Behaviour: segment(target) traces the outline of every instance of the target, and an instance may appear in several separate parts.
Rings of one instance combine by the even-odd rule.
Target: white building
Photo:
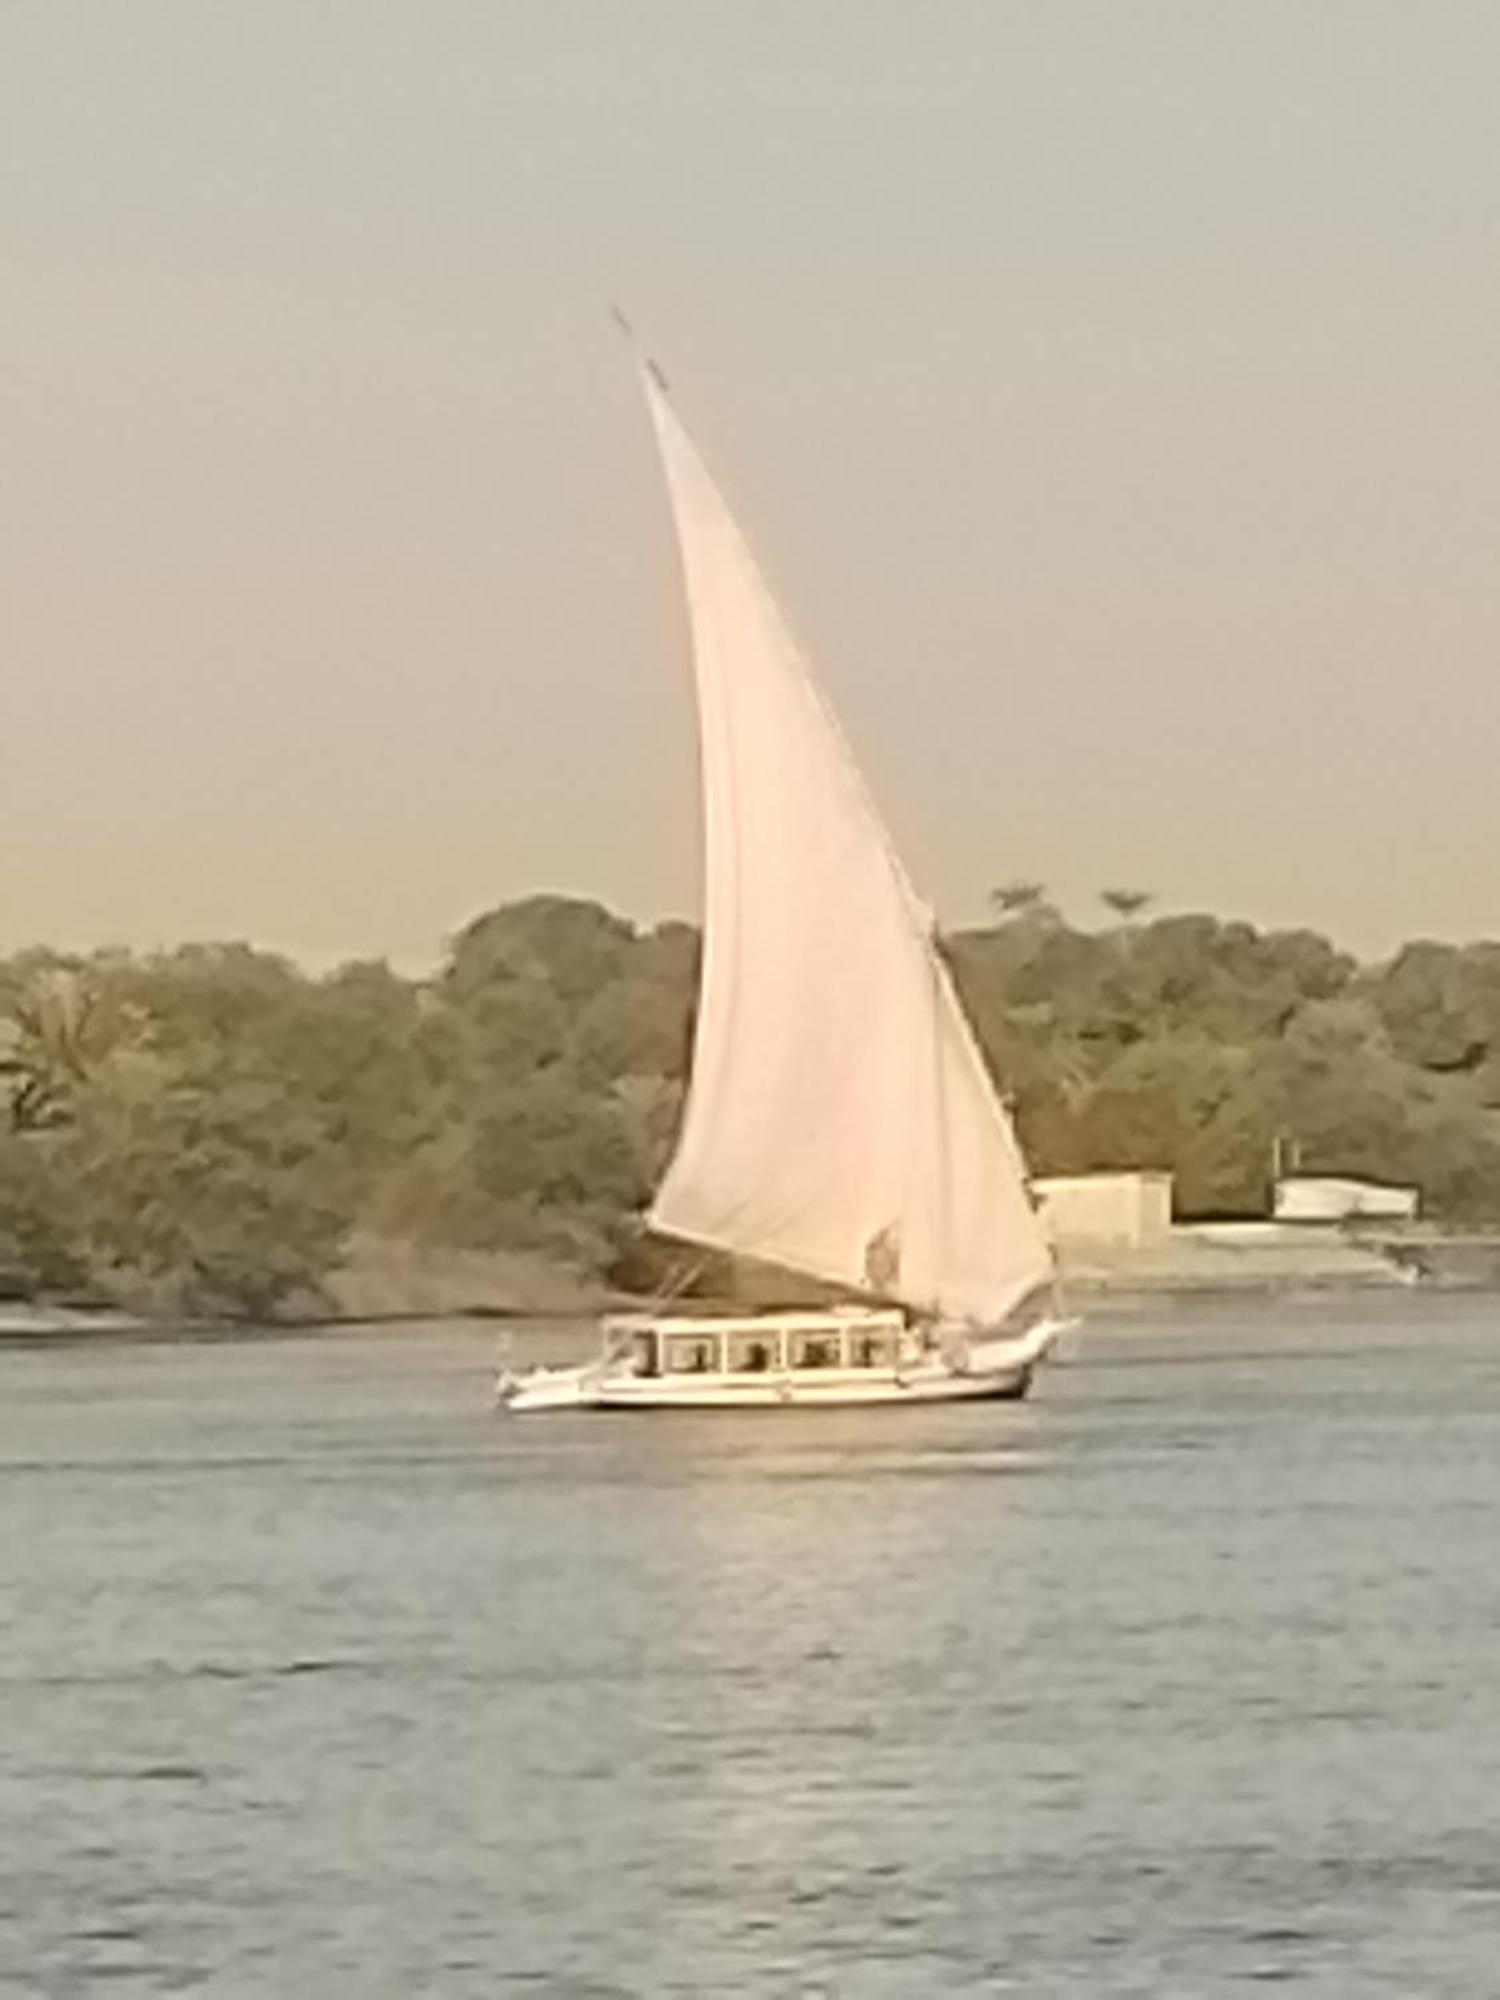
[[[1172,1174],[1159,1171],[1126,1171],[1040,1178],[1031,1184],[1055,1242],[1060,1249],[1110,1246],[1123,1249],[1142,1249],[1166,1242],[1172,1229]]]
[[[1416,1219],[1419,1209],[1419,1191],[1416,1187],[1387,1185],[1348,1177],[1296,1175],[1279,1178],[1274,1187],[1273,1213],[1277,1221],[1330,1225],[1358,1219],[1405,1221]]]

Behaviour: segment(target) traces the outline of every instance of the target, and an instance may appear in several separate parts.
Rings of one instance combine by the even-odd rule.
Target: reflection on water
[[[1309,1993],[1490,1994],[1500,1945],[1500,1719],[1492,1689],[1500,1646],[1500,1329],[1487,1302],[1407,1299],[1110,1319],[1027,1406],[497,1420],[486,1409],[489,1338],[465,1331],[202,1347],[120,1346],[0,1353],[0,1797],[0,1990],[31,1994],[839,1994],[1208,1995],[1277,1980]]]

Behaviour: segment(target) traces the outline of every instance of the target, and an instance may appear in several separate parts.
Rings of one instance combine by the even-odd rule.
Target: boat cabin
[[[606,1322],[605,1335],[610,1352],[631,1363],[635,1374],[648,1377],[796,1375],[811,1371],[894,1370],[905,1353],[907,1329],[899,1312],[814,1313],[808,1312],[737,1318],[674,1318],[622,1317]]]

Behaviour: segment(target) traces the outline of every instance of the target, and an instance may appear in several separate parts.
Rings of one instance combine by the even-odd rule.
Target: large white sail
[[[717,486],[651,371],[646,381],[682,552],[699,704],[706,827],[704,959],[691,1084],[677,1150],[649,1218],[660,1231],[902,1301],[922,1313],[994,1325],[1051,1274],[1051,1258],[1014,1137],[931,940],[928,921],[901,868],[845,741]]]

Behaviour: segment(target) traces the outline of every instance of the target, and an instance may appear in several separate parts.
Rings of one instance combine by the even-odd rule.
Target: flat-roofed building
[[[1064,1251],[1070,1246],[1142,1249],[1166,1242],[1171,1231],[1173,1176],[1166,1171],[1134,1170],[1039,1178],[1032,1184],[1055,1243]]]

